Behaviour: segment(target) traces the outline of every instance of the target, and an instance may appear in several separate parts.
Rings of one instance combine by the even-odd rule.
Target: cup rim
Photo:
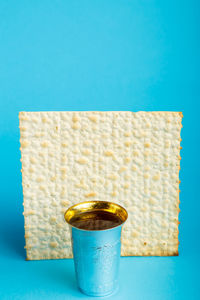
[[[93,200],[89,201],[83,201],[75,204],[71,206],[65,211],[64,216],[65,221],[72,227],[77,229],[80,230],[94,232],[110,230],[118,227],[123,225],[126,221],[128,217],[128,213],[127,211],[124,207],[117,203],[108,201],[100,200]],[[75,214],[79,214],[82,212],[90,211],[94,211],[96,210],[101,210],[110,212],[116,215],[121,218],[122,223],[116,226],[111,227],[111,228],[96,230],[82,229],[72,225],[70,221]]]

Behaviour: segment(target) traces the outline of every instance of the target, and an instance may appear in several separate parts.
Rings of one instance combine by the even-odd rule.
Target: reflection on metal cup
[[[76,276],[79,289],[85,294],[92,296],[105,296],[114,292],[118,287],[118,275],[121,246],[121,229],[128,216],[127,212],[124,208],[117,204],[105,201],[87,201],[74,205],[67,210],[65,214],[65,220],[70,226],[75,269]],[[85,227],[81,228],[80,224],[85,224],[82,222],[88,221],[89,216],[95,219],[101,211],[104,214],[111,214],[120,221],[111,227],[108,227],[109,222],[105,223],[107,227],[101,227],[92,230],[91,227]],[[78,222],[72,222],[75,218]]]

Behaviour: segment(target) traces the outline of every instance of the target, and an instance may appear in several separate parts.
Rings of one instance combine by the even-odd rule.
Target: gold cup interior
[[[68,208],[64,215],[65,219],[68,224],[72,225],[70,221],[75,217],[81,214],[81,213],[90,212],[103,211],[111,213],[115,215],[120,218],[122,224],[127,220],[128,216],[126,209],[119,205],[115,203],[106,201],[85,201],[72,206]]]

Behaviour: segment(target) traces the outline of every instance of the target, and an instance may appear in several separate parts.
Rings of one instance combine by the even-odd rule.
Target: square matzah
[[[25,231],[27,259],[41,259],[64,258],[72,257],[69,228],[64,219],[64,213],[68,207],[76,203],[87,200],[105,200],[119,203],[127,209],[129,216],[123,229],[122,240],[122,255],[178,255],[178,249],[179,180],[180,158],[180,137],[182,113],[175,112],[39,112],[19,112],[20,123],[22,166],[22,177],[24,202]]]

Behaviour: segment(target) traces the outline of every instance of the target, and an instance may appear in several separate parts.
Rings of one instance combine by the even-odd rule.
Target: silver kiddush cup
[[[121,245],[121,229],[128,216],[127,211],[121,206],[115,203],[104,201],[88,201],[86,202],[82,202],[71,207],[65,212],[65,221],[69,224],[71,232],[72,247],[73,253],[76,277],[79,289],[85,294],[92,296],[104,296],[114,293],[118,288],[118,278],[120,257]],[[87,213],[89,213],[91,221],[91,216],[95,217],[99,213],[111,214],[120,221],[116,226],[104,229],[90,229],[90,227],[84,227],[84,229],[78,228],[73,220],[76,219],[81,222],[88,221],[87,217]]]

